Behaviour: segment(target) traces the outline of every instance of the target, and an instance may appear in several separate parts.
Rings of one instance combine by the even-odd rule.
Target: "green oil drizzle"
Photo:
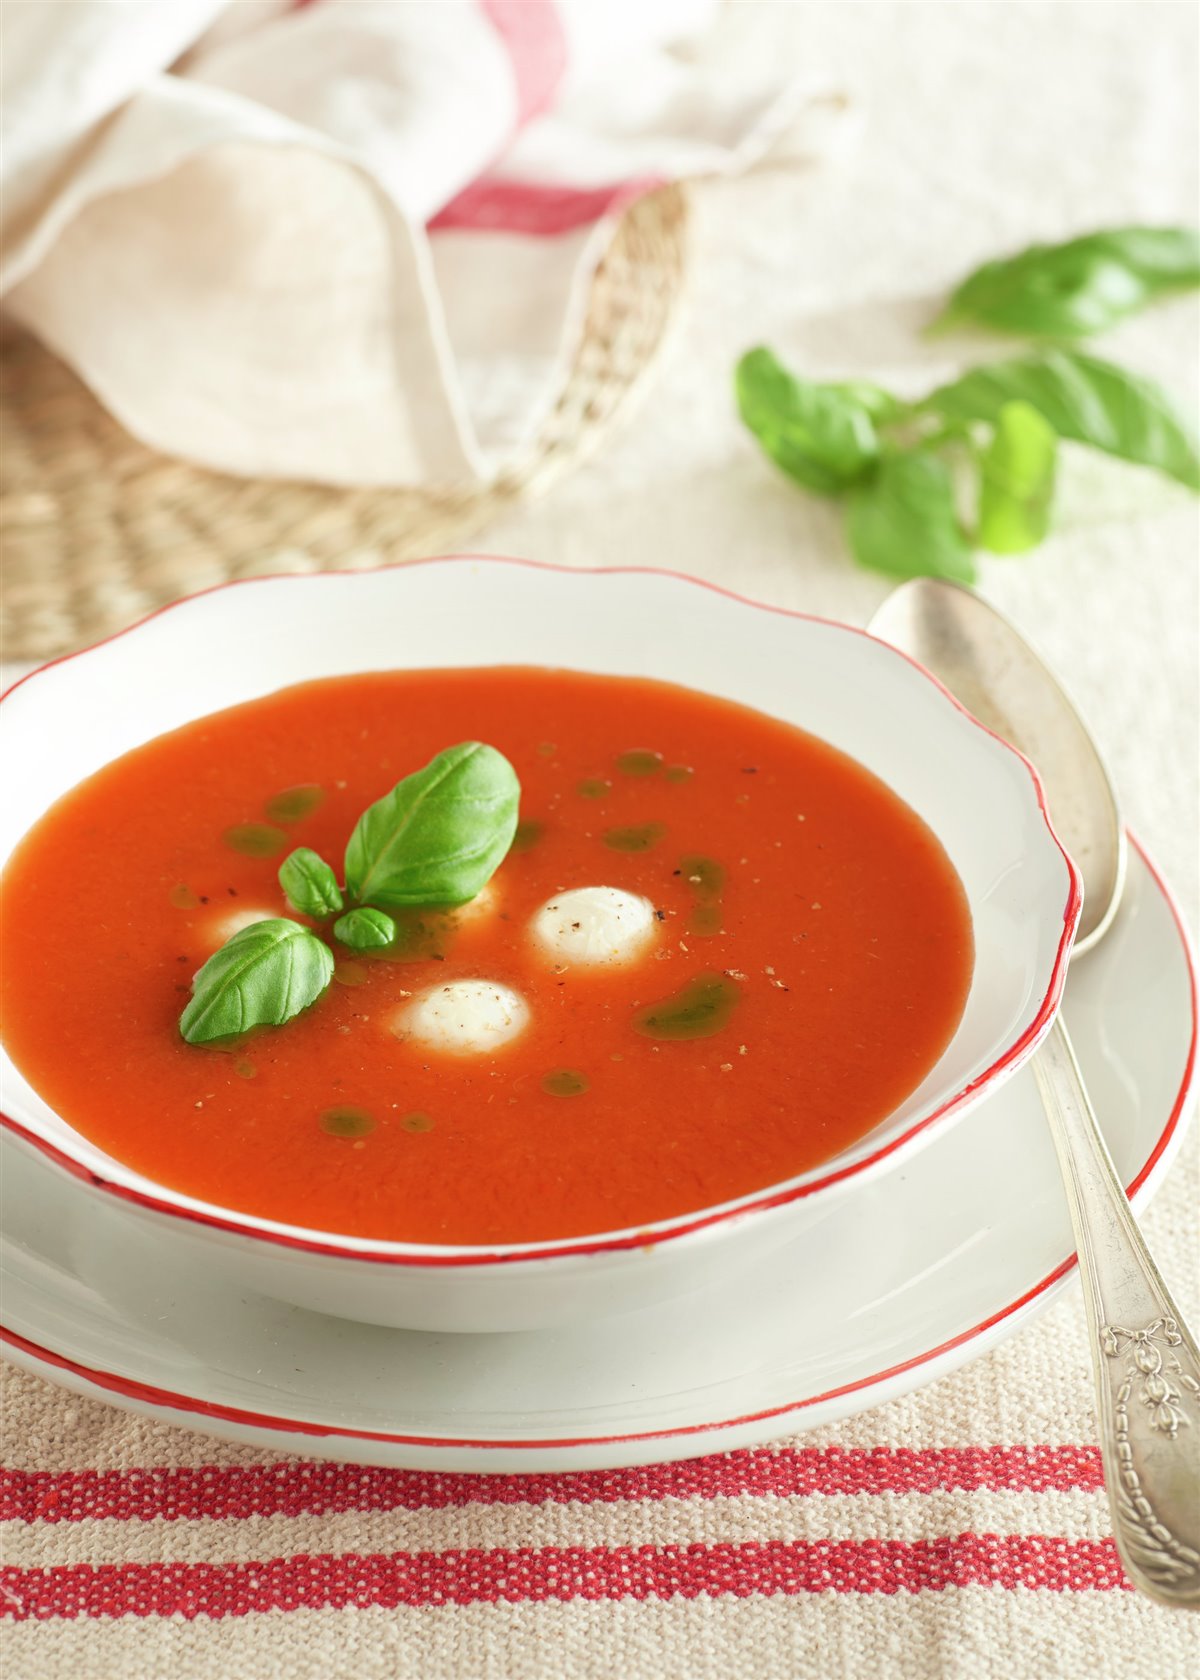
[[[694,890],[698,897],[718,897],[725,885],[726,873],[722,865],[712,858],[700,855],[689,855],[680,859],[679,870],[686,883]]]
[[[174,908],[182,910],[197,908],[200,903],[200,899],[191,888],[184,884],[179,884],[171,889],[169,895],[169,901]]]
[[[554,1096],[567,1097],[580,1095],[588,1090],[589,1082],[584,1075],[574,1070],[566,1069],[556,1069],[545,1074],[541,1082],[543,1090]]]
[[[543,742],[538,744],[536,750],[539,756],[549,758],[553,757],[557,750],[556,744],[552,742]]]
[[[225,844],[235,851],[253,858],[267,858],[276,855],[287,843],[287,836],[280,827],[262,823],[243,823],[225,830],[222,837]]]
[[[282,790],[267,800],[264,806],[265,814],[271,823],[286,825],[300,821],[321,805],[325,798],[325,789],[317,784],[302,784]]]
[[[237,1076],[244,1079],[256,1078],[257,1070],[252,1062],[244,1058],[239,1058],[234,1064],[234,1071]]]
[[[513,852],[523,852],[532,848],[540,839],[544,831],[544,823],[534,819],[526,819],[518,822],[510,849]]]
[[[363,963],[351,960],[335,962],[333,977],[335,982],[344,986],[353,987],[359,986],[365,983],[368,977],[368,969]]]
[[[603,837],[605,845],[614,850],[626,852],[641,852],[649,850],[662,838],[666,831],[665,825],[658,822],[650,822],[644,824],[613,828],[606,831]]]
[[[357,1138],[364,1137],[375,1129],[376,1123],[372,1115],[363,1109],[347,1106],[340,1106],[324,1110],[319,1117],[320,1128],[331,1136],[342,1138]]]
[[[658,773],[664,763],[661,753],[646,749],[635,749],[620,754],[615,760],[617,768],[622,774],[638,777],[647,777]]]
[[[664,779],[671,783],[683,783],[689,781],[695,775],[692,767],[681,764],[667,766],[664,772]]]
[[[721,933],[723,928],[723,915],[720,901],[710,901],[696,905],[693,910],[688,925],[689,934],[696,937],[708,937]]]
[[[726,1026],[740,995],[739,987],[725,975],[707,972],[688,982],[674,995],[649,1007],[635,1017],[634,1024],[637,1031],[648,1037],[659,1040],[683,1040],[712,1036]]]
[[[679,874],[694,893],[696,901],[692,911],[688,927],[689,934],[698,937],[708,937],[722,932],[723,913],[720,898],[726,879],[726,871],[720,863],[710,857],[694,854],[680,858]]]
[[[611,783],[605,779],[599,778],[588,778],[578,782],[576,791],[578,795],[587,799],[603,799],[611,788]]]
[[[429,1114],[419,1111],[413,1111],[402,1116],[399,1123],[402,1129],[411,1134],[422,1134],[431,1131],[435,1123]]]

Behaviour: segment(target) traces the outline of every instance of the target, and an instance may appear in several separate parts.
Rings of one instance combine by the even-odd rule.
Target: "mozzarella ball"
[[[532,937],[546,955],[558,962],[595,965],[625,963],[639,956],[651,942],[657,922],[653,904],[643,897],[610,886],[588,886],[558,894],[536,911],[529,924]]]
[[[270,908],[250,908],[231,912],[214,919],[205,929],[213,949],[217,949],[245,928],[262,921],[279,917],[288,914],[285,910]]]
[[[519,1035],[529,1022],[529,1009],[521,995],[504,985],[482,979],[470,979],[434,986],[417,995],[391,1023],[396,1036],[417,1041],[428,1048],[450,1055],[479,1055],[495,1051]]]

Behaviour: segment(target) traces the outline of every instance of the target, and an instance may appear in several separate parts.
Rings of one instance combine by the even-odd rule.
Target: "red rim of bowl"
[[[232,1423],[316,1439],[345,1439],[449,1450],[470,1449],[517,1452],[577,1448],[699,1436],[785,1416],[869,1388],[927,1364],[972,1341],[1027,1308],[1070,1274],[1077,1262],[1072,1254],[1025,1292],[977,1324],[926,1351],[870,1375],[795,1402],[714,1422],[653,1431],[520,1441],[423,1436],[348,1428],[265,1414],[190,1397],[97,1369],[47,1349],[0,1324],[0,1343],[54,1370],[69,1372],[97,1388],[147,1406],[185,1412],[196,1418],[218,1418]],[[1166,904],[1178,933],[1188,976],[1191,1013],[1191,1037],[1181,1083],[1165,1125],[1127,1191],[1131,1198],[1149,1178],[1175,1135],[1190,1092],[1195,1069],[1198,1029],[1196,966],[1187,931],[1173,895],[1144,847],[1129,833],[1130,843],[1135,847]]]
[[[1,1110],[0,1122],[65,1170],[106,1193],[156,1212],[287,1249],[373,1264],[450,1268],[507,1264],[592,1255],[659,1244],[739,1218],[805,1198],[871,1168],[962,1107],[1028,1058],[1049,1030],[1061,1002],[1072,943],[1082,904],[1082,878],[1051,823],[1043,782],[1034,765],[1022,752],[979,721],[936,676],[907,654],[858,627],[755,600],[711,582],[668,569],[647,567],[577,568],[510,557],[471,554],[399,562],[372,570],[401,572],[415,567],[466,564],[511,565],[568,576],[645,576],[673,579],[773,615],[831,627],[864,637],[915,668],[979,731],[997,742],[1023,765],[1031,780],[1045,829],[1064,861],[1069,879],[1062,931],[1047,991],[1032,1022],[1012,1045],[968,1085],[878,1149],[821,1177],[640,1229],[477,1251],[439,1251],[432,1246],[396,1243],[374,1249],[358,1248],[335,1233],[315,1232],[311,1237],[270,1229],[267,1222],[231,1210],[205,1211],[109,1180]],[[266,587],[276,582],[356,576],[327,570],[231,580],[172,602],[88,647],[46,662],[11,685],[0,699],[7,699],[19,688],[59,666],[108,645],[197,600],[238,587]]]

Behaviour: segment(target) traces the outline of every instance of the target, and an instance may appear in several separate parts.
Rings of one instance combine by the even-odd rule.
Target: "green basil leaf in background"
[[[864,409],[878,426],[898,418],[906,409],[906,404],[882,387],[868,381],[848,380],[827,383],[817,388],[825,391],[834,393]]]
[[[797,481],[820,494],[836,494],[863,476],[878,457],[879,446],[870,410],[861,398],[847,394],[848,389],[800,380],[791,375],[768,349],[758,348],[747,352],[736,365],[735,388],[740,416],[770,459]]]
[[[180,1032],[187,1042],[195,1044],[232,1036],[259,1025],[282,1025],[317,999],[329,984],[335,966],[331,951],[314,933],[289,919],[273,918],[244,927],[206,961],[195,977],[193,995],[180,1018]]]
[[[1035,408],[1059,435],[1136,464],[1152,467],[1194,489],[1200,489],[1200,462],[1194,437],[1164,391],[1152,381],[1080,352],[1055,350],[1036,356],[984,365],[932,393],[920,406],[949,420],[997,422],[1003,406],[1018,399]]]
[[[392,918],[381,910],[370,908],[357,908],[344,915],[334,924],[333,933],[340,942],[355,950],[380,949],[395,942],[397,932],[396,925]]]
[[[1164,293],[1200,285],[1200,236],[1191,228],[1132,227],[1098,231],[1057,245],[1035,245],[1011,257],[987,263],[973,273],[954,291],[934,330],[964,322],[1032,336],[1076,337],[1102,330]]]
[[[1045,537],[1049,528],[1055,483],[1058,441],[1055,431],[1036,409],[1021,400],[1005,404],[1000,411],[992,441],[981,460],[981,481],[977,542],[994,553],[1016,554],[1037,546]]]
[[[932,574],[971,583],[976,575],[971,551],[960,529],[956,512],[953,480],[948,466],[929,453],[915,452],[884,457],[872,479],[849,492],[846,516],[847,533],[855,557],[861,565],[901,578]]]
[[[278,870],[278,878],[290,905],[299,912],[321,920],[340,911],[344,908],[342,895],[331,867],[311,848],[300,847],[290,853]]]
[[[493,747],[468,741],[441,752],[423,769],[409,776],[361,815],[344,854],[347,889],[355,899],[389,907],[434,904],[458,905],[471,899],[482,889],[508,851],[516,831],[520,786],[511,764]]]

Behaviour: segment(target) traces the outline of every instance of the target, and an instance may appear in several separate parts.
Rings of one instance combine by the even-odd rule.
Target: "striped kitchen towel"
[[[6,8],[0,283],[6,309],[70,363],[132,433],[155,447],[229,472],[343,484],[468,484],[489,481],[531,441],[559,395],[578,342],[591,280],[624,206],[663,181],[738,171],[764,155],[819,156],[842,126],[844,102],[776,49],[769,8],[724,11],[712,0],[192,0],[80,0],[49,6],[18,1]]]

